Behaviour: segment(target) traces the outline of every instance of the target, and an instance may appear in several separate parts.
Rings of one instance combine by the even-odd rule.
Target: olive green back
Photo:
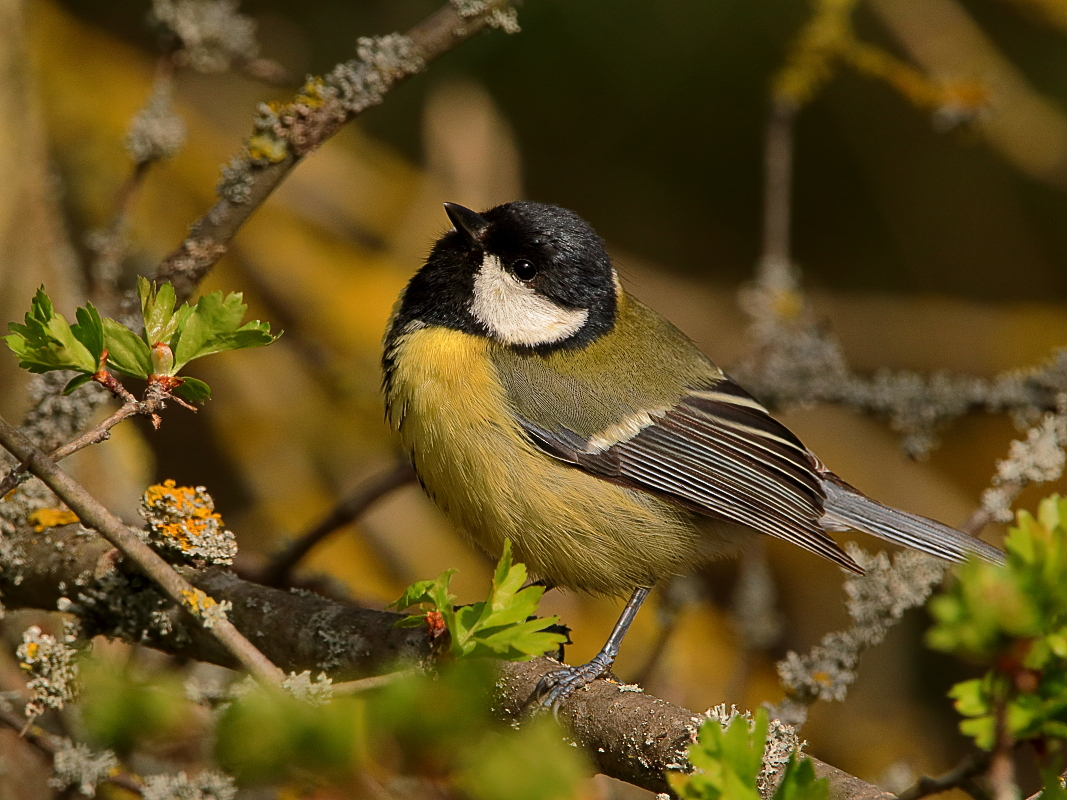
[[[640,302],[620,292],[618,314],[614,330],[581,349],[556,351],[546,355],[519,352],[495,342],[488,351],[513,409],[529,421],[550,431],[565,428],[587,438],[636,413],[670,409],[686,391],[722,376],[721,371],[675,326]]]

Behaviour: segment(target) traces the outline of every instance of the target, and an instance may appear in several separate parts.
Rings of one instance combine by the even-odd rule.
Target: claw
[[[573,693],[609,673],[619,651],[619,647],[625,634],[638,610],[650,592],[650,587],[635,588],[609,638],[599,653],[588,663],[577,667],[565,666],[546,675],[540,680],[535,688],[532,699],[537,704],[533,713],[544,712],[551,708],[554,718],[558,719],[559,708]]]

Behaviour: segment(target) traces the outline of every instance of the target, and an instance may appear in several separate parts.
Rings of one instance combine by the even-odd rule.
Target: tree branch
[[[935,794],[962,787],[984,772],[988,768],[990,760],[990,754],[984,751],[978,751],[967,756],[956,767],[940,776],[935,778],[925,776],[921,778],[912,786],[898,795],[898,800],[918,800],[929,795]]]
[[[227,620],[215,601],[194,588],[165,561],[50,458],[35,448],[31,442],[4,419],[0,417],[0,444],[28,467],[30,471],[59,496],[84,524],[95,529],[118,549],[148,577],[152,579],[174,603],[195,615],[227,651],[247,670],[258,679],[269,684],[281,684],[284,674],[268,660]]]
[[[71,745],[70,741],[49,732],[35,724],[27,724],[26,720],[6,707],[0,706],[0,723],[19,733],[21,738],[51,759]],[[142,788],[138,778],[126,772],[116,772],[103,777],[102,781],[118,786],[138,796],[143,796]]]
[[[308,593],[292,593],[246,582],[221,569],[184,570],[191,584],[219,599],[233,603],[228,618],[286,672],[323,671],[343,680],[374,676],[433,659],[435,652],[426,628],[394,628],[400,614],[356,608]],[[574,693],[561,707],[560,718],[603,773],[654,791],[667,791],[663,770],[685,768],[684,752],[704,716],[625,686],[600,679],[582,691]],[[71,525],[39,533],[18,532],[10,542],[19,549],[21,564],[0,563],[0,585],[6,606],[54,609],[61,596],[72,595],[71,611],[77,613],[82,599],[97,584],[121,569],[107,543]],[[526,716],[526,706],[539,680],[559,664],[543,657],[529,662],[500,662],[494,711],[501,720],[514,721]],[[169,653],[231,667],[237,660],[201,628],[175,619],[186,628],[159,634],[145,643]],[[829,778],[834,796],[840,800],[895,800],[892,795],[814,758],[818,775]],[[121,620],[113,620],[116,629],[123,627]]]
[[[268,586],[279,587],[288,586],[292,570],[314,547],[331,533],[355,520],[374,503],[390,492],[413,481],[415,477],[414,471],[407,459],[402,459],[388,472],[370,479],[361,485],[350,495],[339,503],[328,515],[306,533],[294,540],[283,550],[273,557],[263,570],[260,582]]]
[[[408,49],[402,61],[388,65],[355,61],[340,65],[325,78],[325,86],[358,92],[328,109],[336,116],[319,115],[321,124],[301,128],[299,142],[291,135],[285,153],[274,164],[258,160],[248,164],[248,173],[240,198],[221,197],[211,210],[193,224],[187,237],[178,248],[162,261],[153,279],[158,283],[168,281],[174,284],[179,301],[189,297],[200,281],[221,257],[240,228],[307,153],[320,146],[344,125],[367,108],[381,103],[387,93],[430,63],[495,23],[511,6],[510,0],[487,0],[475,13],[461,11],[458,4],[449,3],[408,31],[405,37]],[[361,75],[361,85],[353,86],[346,76]],[[248,160],[242,152],[237,161]]]

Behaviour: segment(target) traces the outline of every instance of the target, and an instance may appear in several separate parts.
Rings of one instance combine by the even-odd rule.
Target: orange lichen
[[[236,551],[236,543],[232,533],[225,530],[220,515],[215,512],[213,501],[204,487],[178,487],[172,479],[160,484],[149,486],[142,497],[142,515],[148,524],[148,540],[189,560],[203,560],[212,563],[231,563]]]
[[[32,664],[28,663],[28,661],[36,658],[40,649],[38,643],[30,641],[23,644],[23,654],[27,661],[20,661],[20,666],[23,670],[28,671],[32,669]]]
[[[47,529],[79,522],[78,516],[68,509],[62,508],[45,508],[36,510],[29,515],[28,520],[33,526],[35,531],[42,532]]]

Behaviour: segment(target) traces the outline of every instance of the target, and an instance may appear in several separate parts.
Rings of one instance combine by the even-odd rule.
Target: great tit
[[[609,671],[628,626],[656,581],[689,570],[700,561],[735,553],[755,533],[782,538],[856,573],[863,572],[827,533],[852,528],[955,562],[973,552],[994,563],[1004,559],[998,549],[946,525],[877,503],[835,475],[793,434],[670,323],[624,290],[599,235],[574,212],[550,205],[519,200],[478,213],[457,204],[444,204],[453,228],[442,236],[399,298],[385,336],[383,362],[387,415],[428,494],[473,543],[496,558],[509,538],[517,558],[549,585],[630,598],[606,645],[589,664],[552,673],[540,692],[542,704],[556,708],[567,695]]]

